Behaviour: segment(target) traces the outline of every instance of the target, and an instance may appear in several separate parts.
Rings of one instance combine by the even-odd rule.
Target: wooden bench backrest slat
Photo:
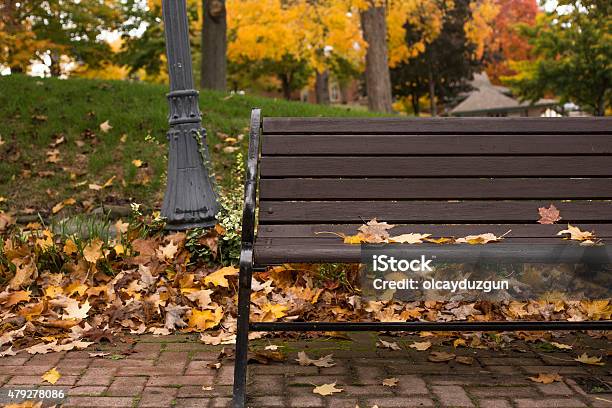
[[[537,201],[502,201],[480,200],[447,202],[447,201],[301,201],[294,202],[282,201],[262,201],[260,203],[259,219],[261,224],[278,223],[360,223],[376,217],[382,220],[397,223],[468,223],[472,222],[513,223],[534,223],[538,218],[538,208],[553,204],[562,212],[564,222],[609,222],[612,217],[612,201],[590,201],[586,200],[567,202],[541,200]]]
[[[333,134],[348,133],[376,133],[397,134],[421,133],[442,134],[446,133],[489,134],[493,133],[514,134],[520,133],[531,134],[547,133],[555,135],[573,133],[583,134],[587,130],[590,134],[602,133],[607,135],[610,131],[610,124],[608,119],[604,118],[440,118],[418,119],[396,118],[263,118],[263,130],[264,134],[291,133],[305,134],[312,133],[329,133]]]
[[[579,134],[569,135],[558,134],[550,135],[515,135],[507,134],[503,135],[487,133],[482,135],[466,134],[440,135],[424,134],[376,134],[361,135],[341,133],[332,135],[284,134],[264,134],[265,141],[262,147],[262,155],[302,155],[306,156],[321,155],[437,155],[583,155],[612,155],[612,146],[609,135],[590,134],[584,131]]]

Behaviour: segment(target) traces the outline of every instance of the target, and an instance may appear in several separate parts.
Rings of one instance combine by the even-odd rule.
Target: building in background
[[[560,110],[558,101],[551,99],[541,99],[535,103],[521,102],[514,98],[511,93],[510,89],[502,86],[493,85],[485,72],[475,75],[474,79],[471,83],[473,90],[462,95],[462,100],[447,113],[451,116],[456,116],[475,117],[479,116],[492,117],[529,117],[554,116],[553,113]]]

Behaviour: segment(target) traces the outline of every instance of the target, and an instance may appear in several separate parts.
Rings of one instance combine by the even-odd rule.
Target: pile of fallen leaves
[[[85,348],[94,342],[113,341],[127,333],[165,335],[177,332],[200,332],[201,340],[209,344],[229,344],[235,341],[238,269],[233,266],[212,265],[191,255],[185,233],[164,234],[158,229],[150,235],[140,222],[134,225],[117,221],[117,236],[109,241],[96,238],[85,240],[57,235],[38,223],[18,228],[7,215],[0,213],[0,279],[4,280],[0,297],[0,356],[24,352],[32,354]],[[269,322],[283,319],[317,321],[442,321],[465,320],[482,321],[523,319],[538,320],[588,320],[609,319],[612,311],[609,301],[543,301],[490,303],[485,301],[468,303],[431,301],[403,303],[395,301],[366,301],[355,291],[316,279],[317,265],[282,265],[255,274],[252,282],[251,321]],[[198,242],[216,253],[218,240],[226,232],[218,226],[203,233]]]

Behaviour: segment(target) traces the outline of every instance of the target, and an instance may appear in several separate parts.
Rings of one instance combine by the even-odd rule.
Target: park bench
[[[373,218],[395,224],[394,233],[416,232],[458,237],[489,232],[500,235],[510,230],[503,242],[541,243],[561,240],[556,235],[561,225],[538,225],[538,208],[554,204],[564,217],[561,223],[577,224],[584,230],[593,230],[604,241],[612,236],[612,120],[596,118],[477,118],[404,119],[398,118],[262,118],[259,110],[252,111],[247,170],[239,283],[238,324],[234,381],[234,407],[245,405],[248,331],[409,330],[509,330],[612,329],[612,321],[570,322],[551,321],[457,322],[397,322],[393,323],[353,322],[249,322],[250,288],[253,268],[286,263],[360,263],[360,246],[346,244],[336,236],[316,232],[331,231],[353,235],[364,222]]]

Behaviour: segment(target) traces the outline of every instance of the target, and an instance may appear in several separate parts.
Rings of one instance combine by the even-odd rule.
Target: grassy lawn
[[[140,83],[78,79],[63,80],[34,78],[16,75],[0,77],[0,207],[18,212],[49,212],[58,202],[73,197],[77,203],[66,208],[63,212],[81,211],[102,204],[124,203],[132,200],[151,208],[160,206],[165,183],[166,157],[167,106],[165,95],[168,90],[165,86]],[[251,96],[242,96],[209,91],[201,93],[200,103],[216,176],[222,186],[228,182],[227,175],[238,153],[247,151],[247,129],[251,107],[261,107],[266,116],[370,116],[366,111],[335,107],[330,107]],[[104,133],[99,126],[106,121],[113,127]],[[91,184],[107,187],[100,189],[90,188]]]

